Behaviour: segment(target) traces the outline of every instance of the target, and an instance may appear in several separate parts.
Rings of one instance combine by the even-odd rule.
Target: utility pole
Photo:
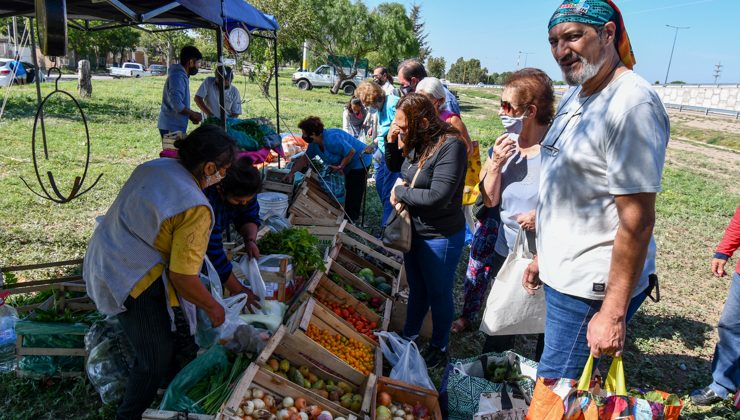
[[[665,78],[664,85],[667,85],[668,81],[668,77],[675,48],[678,32],[679,30],[684,29],[690,29],[690,27],[681,27],[669,25],[665,25],[667,27],[675,29],[675,32],[673,44],[670,56]]]
[[[530,55],[534,53],[528,52],[518,51],[517,65],[516,66],[518,70],[520,67],[520,60],[522,55],[524,55],[525,59],[524,63],[524,67],[528,66],[527,65],[527,61],[528,55]]]
[[[718,80],[720,79],[722,66],[720,61],[720,63],[716,64],[714,70],[714,84],[718,84]]]
[[[302,67],[301,71],[308,71],[308,40],[304,40],[303,48]]]

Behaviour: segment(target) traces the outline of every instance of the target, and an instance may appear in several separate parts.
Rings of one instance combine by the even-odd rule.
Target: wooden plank
[[[69,265],[79,264],[83,264],[83,259],[75,259],[71,260],[68,260],[56,262],[33,264],[29,265],[7,266],[5,267],[0,267],[0,272],[6,273],[9,272],[22,271],[45,268],[58,267]]]
[[[20,356],[76,356],[85,357],[86,353],[84,348],[47,348],[25,347],[21,347],[18,354]]]
[[[377,297],[383,299],[387,299],[391,297],[381,292],[361,279],[338,263],[333,263],[330,268],[330,271],[334,272],[342,277],[350,283],[354,288],[369,294],[373,297]]]
[[[401,264],[394,260],[361,243],[345,234],[340,233],[340,238],[341,242],[345,243],[349,246],[354,247],[361,251],[366,253],[382,261],[392,267],[396,267],[397,270],[400,270]]]
[[[82,279],[82,275],[70,275],[57,278],[52,278],[41,280],[37,280],[31,281],[12,284],[5,284],[0,290],[11,290],[11,291],[31,289],[37,286],[46,286],[50,285],[63,283],[68,282],[74,280],[78,280]],[[43,288],[38,290],[44,290]],[[15,293],[21,293],[20,291]]]
[[[318,219],[307,217],[294,216],[291,222],[292,226],[329,226],[336,227],[340,226],[336,223],[336,219]]]
[[[147,409],[142,415],[142,420],[178,420],[186,418],[192,420],[212,420],[216,417],[209,415],[201,414],[185,413],[172,411],[152,409]]]
[[[399,251],[386,247],[381,240],[373,236],[359,227],[353,224],[349,224],[345,227],[344,231],[352,233],[373,244],[377,246],[383,247],[386,251],[399,257],[403,257],[403,253]]]

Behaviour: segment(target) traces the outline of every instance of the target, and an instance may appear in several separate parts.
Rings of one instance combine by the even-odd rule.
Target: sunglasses
[[[501,100],[500,105],[502,110],[506,113],[510,113],[515,111],[516,109],[517,108],[508,101]]]

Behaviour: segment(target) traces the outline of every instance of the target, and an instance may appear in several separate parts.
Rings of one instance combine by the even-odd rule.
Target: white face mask
[[[224,178],[221,174],[221,172],[217,170],[214,175],[208,176],[207,174],[206,179],[206,187],[208,187],[217,184]]]
[[[523,122],[525,115],[518,117],[513,117],[506,115],[501,115],[500,118],[504,127],[509,134],[509,138],[517,142],[519,136],[523,129]]]

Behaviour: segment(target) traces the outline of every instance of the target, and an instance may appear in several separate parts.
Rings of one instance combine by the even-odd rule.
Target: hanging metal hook
[[[59,89],[58,83],[62,75],[61,71],[56,65],[56,58],[53,59],[53,66],[48,71],[47,75],[51,75],[53,71],[59,72],[55,80],[55,89],[43,99],[38,106],[34,122],[32,138],[32,152],[34,168],[39,185],[43,194],[36,191],[32,188],[26,180],[21,177],[22,182],[27,186],[31,192],[42,198],[50,200],[60,204],[66,203],[90,191],[98,182],[102,178],[102,173],[97,177],[93,184],[83,190],[82,188],[87,175],[90,159],[90,136],[87,121],[84,113],[78,101],[69,93],[63,90]],[[51,171],[47,171],[46,174],[55,197],[49,192],[42,181],[36,154],[36,137],[39,120],[41,121],[42,135],[44,155],[45,160],[49,159],[46,133],[44,128],[43,111],[45,105],[49,98],[56,94],[60,94],[65,95],[71,99],[77,108],[81,116],[85,128],[86,140],[86,154],[84,170],[82,176],[75,177],[70,193],[67,195],[62,194]]]

